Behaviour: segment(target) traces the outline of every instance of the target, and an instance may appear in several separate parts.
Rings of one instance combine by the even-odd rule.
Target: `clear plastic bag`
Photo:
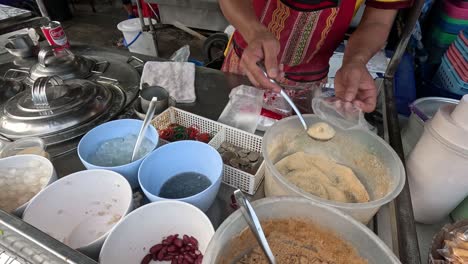
[[[189,58],[190,54],[190,49],[189,45],[185,45],[179,49],[172,54],[170,58],[171,61],[178,62],[187,62]]]
[[[363,111],[358,108],[351,103],[342,101],[335,97],[316,97],[312,99],[312,108],[315,114],[319,116],[323,120],[328,122],[335,126],[344,130],[356,129],[373,130],[373,127],[365,120]]]
[[[220,116],[218,121],[227,125],[238,128],[247,132],[251,133],[255,132],[260,115],[264,93],[264,91],[251,86],[241,85],[232,90],[229,97],[230,99]]]

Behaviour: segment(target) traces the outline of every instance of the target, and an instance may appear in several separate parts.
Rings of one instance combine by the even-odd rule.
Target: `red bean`
[[[173,244],[174,240],[178,237],[178,234],[174,234],[176,235],[172,235],[166,238],[168,239],[166,239],[169,243],[169,245]]]
[[[194,249],[190,246],[188,245],[187,246],[186,245],[184,249],[186,250],[184,251],[191,251]]]
[[[175,256],[170,256],[168,255],[164,257],[163,260],[166,261],[172,260],[174,257]]]
[[[185,254],[184,257],[184,259],[188,261],[190,263],[194,263],[195,260],[188,254]]]
[[[190,236],[189,240],[191,244],[195,247],[198,247],[198,241],[195,237],[191,236]]]
[[[152,254],[148,254],[142,259],[141,264],[149,264],[152,258]]]
[[[183,239],[184,245],[186,245],[190,243],[190,241],[189,236],[185,235],[184,234]]]
[[[188,262],[188,261],[184,259],[182,263],[185,264],[190,264],[190,262]]]
[[[175,258],[173,258],[171,262],[171,264],[177,264],[178,262],[179,261]]]
[[[196,260],[195,259],[195,264],[201,264],[203,260],[203,256],[201,255],[200,254]]]
[[[167,247],[163,247],[159,252],[157,256],[157,258],[159,261],[163,260],[165,256],[167,251]]]
[[[150,253],[152,254],[156,254],[165,246],[161,244],[157,244],[150,248]]]
[[[194,254],[198,256],[202,254],[201,253],[198,249],[197,250],[196,249],[194,253],[196,253]]]
[[[177,247],[173,245],[172,245],[168,247],[167,250],[169,252],[173,252],[177,250]]]
[[[182,264],[184,260],[183,256],[181,255],[179,255],[177,260],[177,264]]]
[[[181,248],[183,245],[183,240],[178,238],[175,239],[173,244],[178,247]]]

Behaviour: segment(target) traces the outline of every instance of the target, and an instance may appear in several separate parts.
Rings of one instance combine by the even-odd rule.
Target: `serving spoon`
[[[269,77],[268,75],[265,67],[263,61],[258,61],[257,64],[259,66],[263,73],[266,78],[272,83],[280,87],[281,88],[280,93],[280,94],[287,102],[292,108],[298,117],[304,128],[307,132],[308,127],[300,111],[292,100],[287,94],[284,90],[282,86],[275,80]]]

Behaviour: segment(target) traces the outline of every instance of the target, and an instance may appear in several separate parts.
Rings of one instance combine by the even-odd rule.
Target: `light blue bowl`
[[[143,121],[134,119],[122,119],[105,123],[96,127],[88,132],[80,141],[77,150],[80,160],[87,169],[107,169],[118,173],[125,177],[129,182],[132,188],[138,187],[138,170],[144,158],[149,155],[149,153],[143,157],[131,163],[119,166],[109,167],[98,166],[90,163],[90,156],[95,153],[98,147],[104,142],[113,138],[124,137],[127,135],[132,134],[138,135],[140,129],[142,125]],[[146,133],[146,138],[150,140],[154,145],[154,149],[158,144],[159,136],[155,128],[150,125]]]
[[[163,184],[170,178],[180,173],[187,172],[196,172],[204,175],[210,179],[211,185],[203,191],[195,195],[189,197],[178,199],[172,199],[189,203],[197,207],[203,211],[207,211],[215,199],[221,184],[223,167],[222,159],[217,150],[207,144],[196,141],[179,141],[162,146],[150,154],[142,163],[138,173],[138,178],[141,188],[148,199],[152,202],[168,199],[159,197],[158,195]]]

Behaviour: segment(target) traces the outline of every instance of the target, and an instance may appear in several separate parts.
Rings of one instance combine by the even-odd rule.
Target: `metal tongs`
[[[273,79],[268,76],[266,69],[262,60],[256,63],[262,71],[266,78],[272,83],[280,87],[281,89],[280,94],[287,102],[292,108],[298,117],[304,128],[305,130],[309,129],[300,111],[289,96],[288,96],[281,85]]]
[[[260,222],[253,208],[250,203],[239,189],[233,192],[236,200],[240,206],[241,211],[249,226],[265,254],[270,264],[277,264],[273,253],[268,243],[264,233],[261,226]]]

